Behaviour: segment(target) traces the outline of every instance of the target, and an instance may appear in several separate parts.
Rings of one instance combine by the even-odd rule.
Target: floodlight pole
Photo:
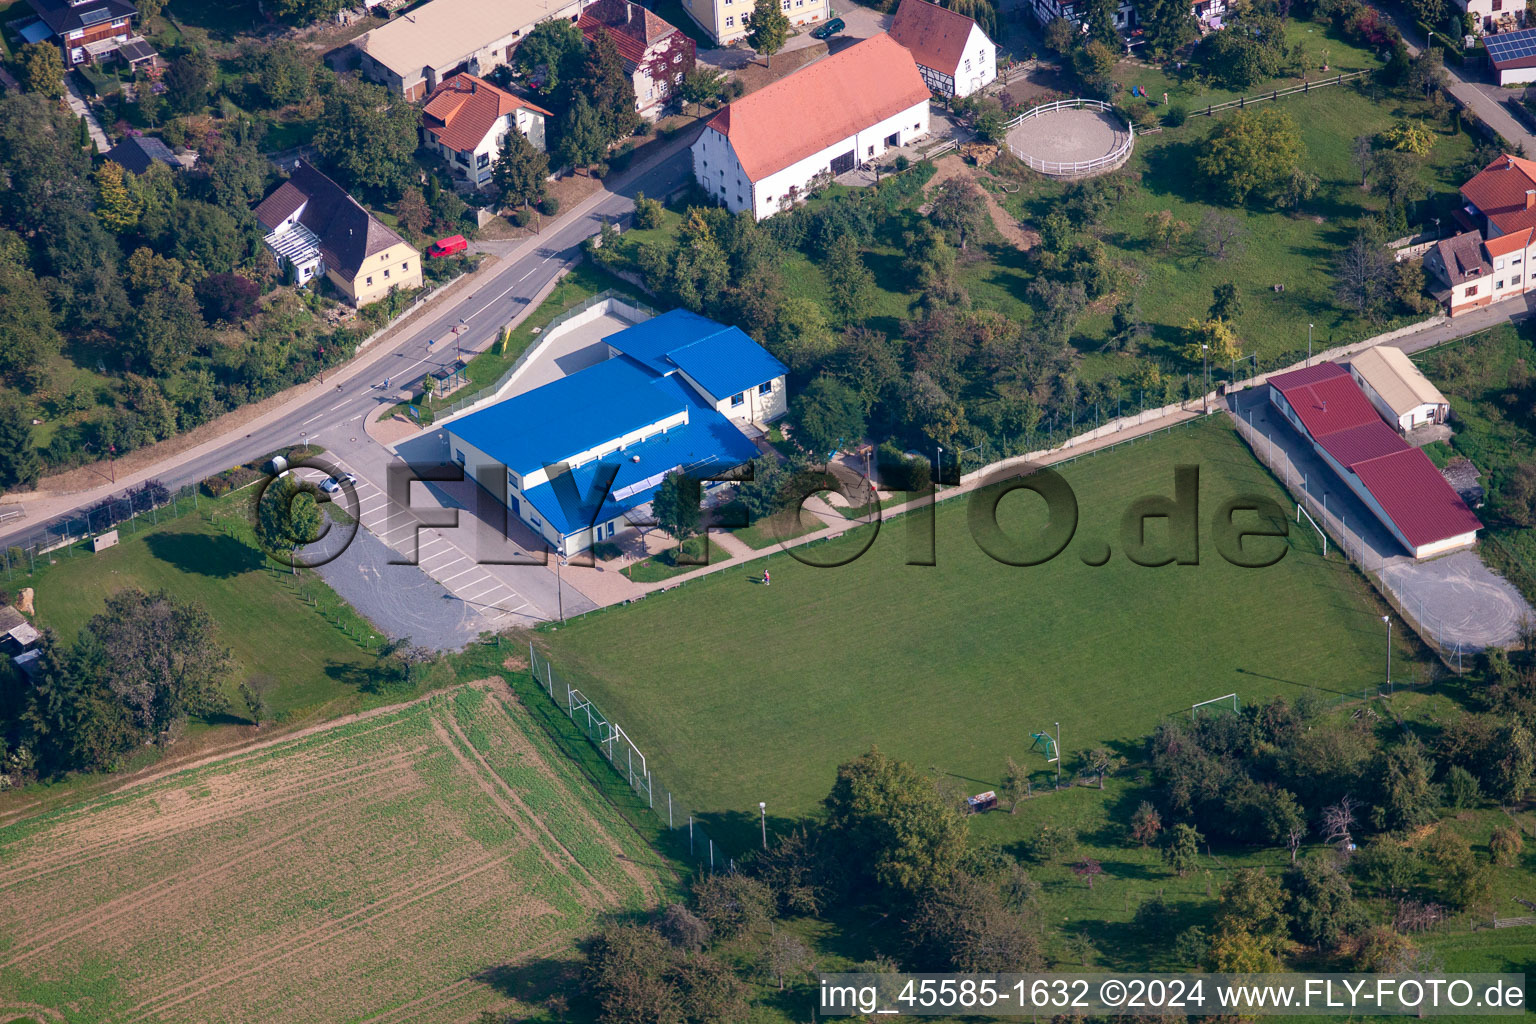
[[[565,622],[563,611],[563,586],[561,576],[561,569],[566,560],[564,555],[556,548],[557,584],[557,599],[559,618],[562,624]]]
[[[1056,734],[1056,738],[1057,788],[1060,789],[1061,773],[1062,751],[1060,743],[1060,726],[1059,721],[1055,723]]]
[[[1386,676],[1389,689],[1389,695],[1393,692],[1393,688],[1391,672],[1391,641],[1392,623],[1389,615],[1383,615],[1382,620],[1386,625]]]
[[[1314,327],[1313,323],[1309,323],[1308,344],[1308,348],[1307,365],[1310,366],[1310,361],[1312,357],[1313,327]]]
[[[1208,405],[1210,387],[1209,368],[1208,357],[1209,359],[1209,344],[1202,343],[1203,374],[1204,378],[1204,393],[1202,397],[1203,408],[1203,412],[1209,413],[1209,403]]]
[[[766,804],[763,800],[759,802],[761,823],[762,829],[762,846],[763,850],[767,851],[766,830]]]
[[[936,458],[934,466],[934,478],[933,483],[936,490],[942,481],[942,464],[941,460],[943,448],[936,445]]]

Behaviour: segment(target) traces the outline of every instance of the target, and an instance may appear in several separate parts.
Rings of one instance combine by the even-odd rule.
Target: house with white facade
[[[479,187],[487,184],[507,132],[515,130],[523,134],[537,150],[546,150],[546,120],[554,115],[544,109],[472,75],[461,73],[440,84],[430,95],[423,109],[420,131],[423,147],[440,154],[455,173]]]
[[[1031,13],[1042,28],[1059,18],[1079,25],[1087,16],[1087,6],[1084,0],[1029,0]],[[1128,0],[1120,0],[1116,7],[1114,18],[1115,27],[1125,36],[1138,36],[1140,23],[1134,4]]]
[[[360,69],[364,76],[411,100],[420,100],[439,85],[462,71],[479,77],[510,61],[518,44],[541,21],[563,18],[575,24],[586,0],[432,0],[403,13],[359,38],[355,44],[361,52]]]
[[[598,0],[582,11],[577,25],[590,42],[600,32],[606,32],[614,43],[635,90],[637,111],[648,120],[656,119],[681,86],[683,76],[695,68],[696,44],[686,34],[657,15],[631,0]]]
[[[105,59],[115,54],[133,37],[133,21],[138,15],[137,6],[130,0],[28,0],[37,20],[20,23],[15,30],[24,43],[49,42],[59,47],[66,69]]]
[[[750,438],[787,410],[786,367],[739,330],[683,310],[674,310],[606,338],[609,358],[547,384],[449,422],[445,428],[452,459],[484,487],[489,480],[498,499],[554,552],[570,556],[651,520],[649,505],[668,474],[679,473],[703,480],[720,479],[757,456],[759,450]]]
[[[925,81],[933,92],[946,96],[965,97],[994,81],[997,74],[996,47],[972,18],[924,0],[902,0],[889,30],[891,37],[911,52]]]
[[[1378,344],[1351,357],[1348,367],[1351,375],[1379,414],[1402,433],[1424,425],[1445,423],[1449,416],[1449,402],[1445,397],[1400,348]]]
[[[701,186],[733,213],[748,211],[759,221],[804,199],[814,185],[882,156],[890,149],[908,144],[929,133],[930,91],[910,51],[884,32],[807,66],[724,107],[712,117],[692,147],[693,174]]]
[[[1464,204],[1452,214],[1458,234],[1441,240],[1425,254],[1425,265],[1444,283],[1443,300],[1451,317],[1536,289],[1530,268],[1536,256],[1536,162],[1504,153],[1460,188]]]

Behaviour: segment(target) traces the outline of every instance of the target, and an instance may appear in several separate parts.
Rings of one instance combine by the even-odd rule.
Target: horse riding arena
[[[276,1022],[347,1021],[370,1024],[469,1020],[485,1009],[525,1014],[560,982],[575,942],[603,912],[654,906],[672,885],[658,859],[552,748],[499,679],[269,741],[197,766],[126,784],[114,793],[0,828],[0,1017],[141,1024],[222,1020]]]

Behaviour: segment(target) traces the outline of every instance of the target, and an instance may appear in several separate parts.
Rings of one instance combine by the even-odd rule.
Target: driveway
[[[871,37],[887,30],[893,18],[893,14],[885,14],[864,6],[849,2],[832,7],[832,17],[844,19],[847,27],[827,42],[829,52],[844,48],[854,42]],[[697,50],[696,61],[721,70],[738,70],[753,61],[760,59],[752,48],[742,41],[739,45]],[[802,26],[798,34],[789,38],[779,53],[787,53],[813,46],[823,45],[823,41],[815,39],[811,34],[816,25]]]

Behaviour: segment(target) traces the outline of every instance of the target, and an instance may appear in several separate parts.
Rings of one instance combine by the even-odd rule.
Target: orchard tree
[[[1166,835],[1163,851],[1163,858],[1179,877],[1184,877],[1198,865],[1199,845],[1205,838],[1189,824],[1176,824]]]
[[[861,321],[868,314],[875,290],[875,278],[863,262],[860,248],[852,234],[842,234],[834,241],[823,266],[828,280],[832,308],[839,321],[845,325]]]
[[[502,206],[526,208],[544,197],[549,170],[548,156],[534,147],[522,132],[512,129],[504,136],[497,161],[492,168],[492,181]]]
[[[936,189],[931,204],[929,218],[939,227],[958,236],[958,248],[964,252],[968,242],[981,228],[987,216],[985,199],[976,184],[967,177],[954,177],[946,180]]]
[[[1235,283],[1229,281],[1218,285],[1213,290],[1213,300],[1209,309],[1209,318],[1231,322],[1241,316],[1243,307],[1241,294]]]
[[[1142,801],[1132,816],[1130,834],[1144,849],[1156,841],[1162,830],[1162,819],[1160,813],[1150,802]]]
[[[755,0],[746,38],[748,45],[765,57],[765,66],[771,67],[771,56],[782,49],[787,39],[790,28],[789,18],[783,13],[780,0]]]
[[[231,663],[229,650],[219,643],[215,623],[205,608],[163,590],[151,593],[131,587],[108,597],[104,611],[91,618],[82,631],[82,641],[98,651],[103,677],[126,710],[130,721],[146,738],[159,739],[176,722],[190,715],[208,715],[228,707],[221,685]]]
[[[827,825],[846,854],[846,866],[864,881],[899,896],[911,896],[949,881],[965,849],[966,829],[955,808],[941,796],[932,781],[907,762],[891,759],[876,748],[839,767],[836,781],[825,802]]]
[[[1029,772],[1010,756],[1006,759],[1004,773],[999,785],[999,796],[1010,804],[1010,814],[1016,814],[1018,804],[1029,795],[1030,789]]]
[[[1210,210],[1204,214],[1195,232],[1196,241],[1204,255],[1221,262],[1239,258],[1246,247],[1245,230],[1241,221],[1233,214],[1223,211]]]
[[[1289,113],[1273,108],[1256,112],[1241,110],[1215,123],[1195,158],[1195,167],[1212,193],[1235,205],[1242,205],[1255,196],[1273,196],[1299,165],[1305,152],[1299,128]]]
[[[1524,527],[1536,526],[1536,461],[1527,461],[1518,464],[1510,471],[1497,493],[1497,508],[1513,522]]]
[[[1073,864],[1072,869],[1075,874],[1085,879],[1089,890],[1093,889],[1095,879],[1104,872],[1100,862],[1092,858],[1085,857]]]

